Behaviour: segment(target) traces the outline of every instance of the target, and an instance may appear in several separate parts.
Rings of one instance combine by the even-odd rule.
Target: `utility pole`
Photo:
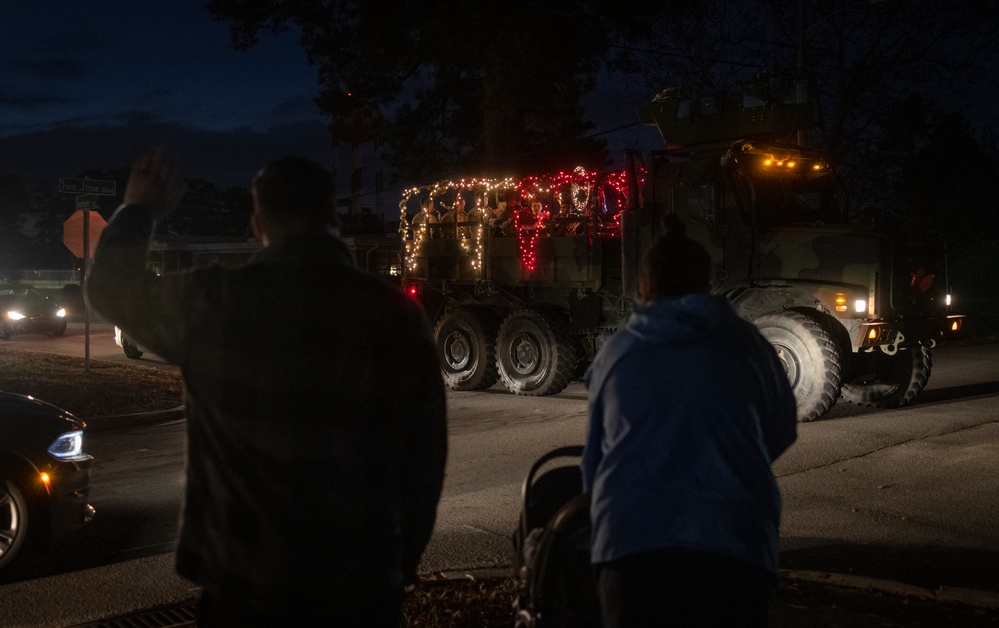
[[[798,0],[797,49],[796,60],[796,64],[799,81],[799,85],[795,89],[801,89],[801,80],[805,75],[805,50],[804,52],[806,31],[805,26],[805,0]],[[802,129],[798,129],[797,134],[797,146],[804,146],[805,142],[805,135],[806,131]]]

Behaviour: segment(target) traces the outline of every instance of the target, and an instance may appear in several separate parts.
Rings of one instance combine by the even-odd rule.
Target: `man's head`
[[[289,156],[273,161],[260,170],[255,177],[251,188],[254,207],[251,223],[255,234],[265,247],[292,232],[318,230],[340,226],[333,196],[334,190],[331,173],[317,163],[301,157]]]
[[[665,298],[675,298],[694,293],[705,293],[710,291],[711,260],[709,255],[702,245],[686,237],[684,224],[672,213],[666,220],[666,233],[656,240],[644,258],[639,279],[639,296],[642,302],[646,303]]]

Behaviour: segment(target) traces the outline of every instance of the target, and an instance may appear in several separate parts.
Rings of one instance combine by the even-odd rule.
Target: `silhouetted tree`
[[[73,269],[77,261],[73,254],[64,244],[64,222],[75,212],[75,200],[73,196],[59,193],[52,180],[43,179],[37,181],[31,189],[31,195],[29,217],[32,227],[25,232],[31,239],[33,248],[37,253],[30,268],[39,269]]]
[[[579,2],[556,0],[541,3],[518,0],[500,3],[456,1],[398,3],[390,0],[275,0],[264,3],[248,0],[209,0],[208,7],[215,16],[231,22],[233,47],[244,49],[253,45],[261,28],[279,31],[293,25],[301,28],[304,51],[318,70],[320,88],[319,107],[339,123],[372,109],[385,121],[390,161],[411,178],[426,179],[457,171],[471,174],[524,171],[577,165],[601,166],[607,157],[601,142],[582,138],[591,125],[582,118],[581,97],[593,87],[594,78],[615,33],[636,25],[635,14],[646,16],[665,9],[666,3],[651,5],[634,0]]]
[[[999,218],[994,210],[995,202],[992,191],[999,172],[999,162],[980,145],[970,124],[963,116],[943,109],[918,97],[912,97],[897,104],[880,124],[885,131],[884,139],[876,145],[878,154],[885,164],[887,176],[882,180],[881,204],[895,217],[911,222],[927,230],[945,235],[957,244],[966,244],[993,237],[999,230]]]
[[[20,229],[23,223],[24,214],[29,211],[29,194],[24,181],[17,175],[12,174],[8,175],[0,175],[0,231],[15,231]]]

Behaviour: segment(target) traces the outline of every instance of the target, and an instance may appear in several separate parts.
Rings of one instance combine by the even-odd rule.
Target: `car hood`
[[[0,449],[11,451],[27,457],[35,455],[40,451],[44,452],[59,435],[71,431],[85,429],[85,423],[71,413],[49,403],[26,396],[12,393],[0,392]]]

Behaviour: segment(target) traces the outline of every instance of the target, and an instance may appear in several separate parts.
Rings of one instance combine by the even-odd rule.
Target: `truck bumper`
[[[928,342],[934,345],[938,340],[956,337],[962,331],[965,315],[953,314],[941,318],[893,321],[861,321],[853,342],[855,350],[862,351],[879,348],[888,353],[893,353],[900,347],[919,342]]]

